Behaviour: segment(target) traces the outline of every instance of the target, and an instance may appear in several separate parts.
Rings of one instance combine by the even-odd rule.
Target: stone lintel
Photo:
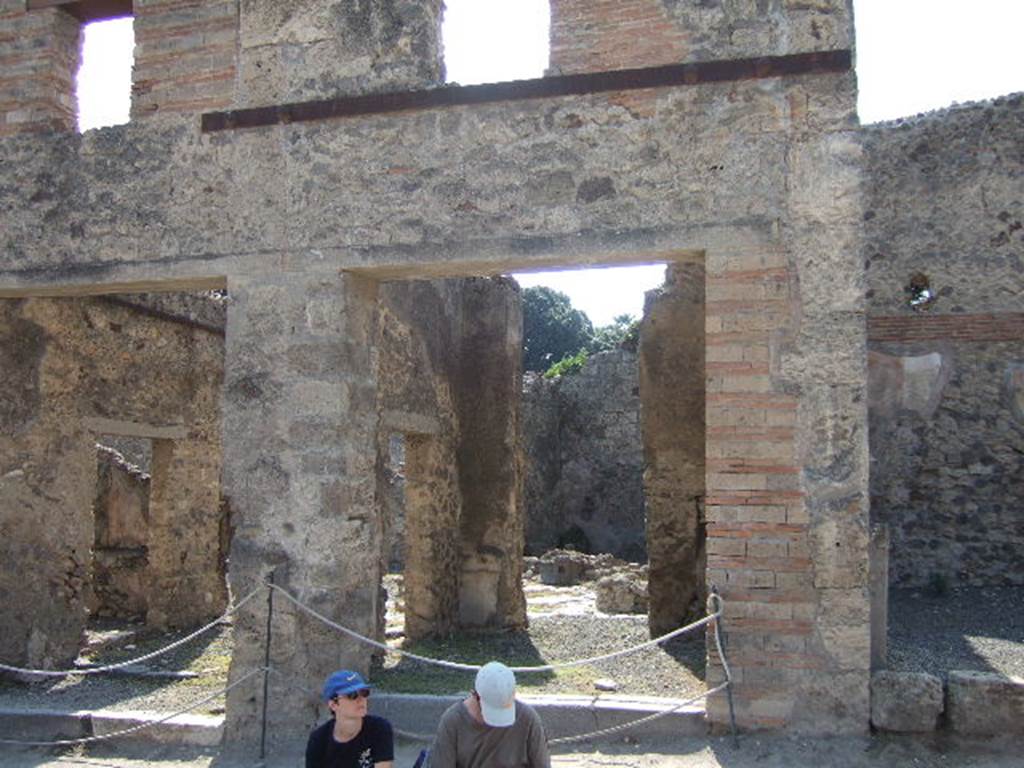
[[[174,440],[187,438],[187,429],[181,424],[176,424],[160,426],[136,422],[95,417],[84,419],[84,426],[93,433],[129,437]]]
[[[392,410],[382,412],[381,421],[382,428],[389,431],[407,434],[428,435],[438,435],[441,429],[439,420],[433,416],[405,411]]]

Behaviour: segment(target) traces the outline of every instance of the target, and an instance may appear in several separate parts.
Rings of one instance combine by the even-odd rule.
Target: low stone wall
[[[646,560],[642,474],[644,462],[640,431],[640,401],[636,353],[623,349],[593,354],[580,371],[550,380],[530,373],[524,377],[522,396],[523,443],[526,460],[525,497],[526,531],[526,552],[539,555],[550,548],[569,545],[588,552],[605,552],[629,560]]]
[[[871,722],[877,729],[894,732],[926,732],[946,727],[958,735],[980,737],[1024,735],[1024,679],[974,671],[950,671],[945,686],[938,676],[922,673],[882,671],[874,674],[871,683]]]

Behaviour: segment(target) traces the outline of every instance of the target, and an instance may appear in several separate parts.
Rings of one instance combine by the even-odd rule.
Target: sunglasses
[[[354,701],[360,698],[368,698],[370,695],[370,689],[365,688],[358,690],[343,694],[339,694],[332,698],[334,701],[338,701],[343,697],[348,699]]]

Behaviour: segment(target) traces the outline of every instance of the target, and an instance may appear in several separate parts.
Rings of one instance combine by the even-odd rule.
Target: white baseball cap
[[[475,683],[475,690],[478,695],[483,719],[486,724],[493,727],[509,727],[515,723],[515,679],[513,671],[502,663],[494,661],[486,664],[477,672]]]

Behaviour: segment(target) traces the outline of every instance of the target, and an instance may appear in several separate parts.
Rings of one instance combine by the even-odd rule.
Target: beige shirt
[[[516,718],[514,724],[506,728],[491,727],[477,722],[468,711],[464,702],[460,701],[449,708],[442,716],[430,753],[429,768],[550,768],[550,758],[542,723],[535,710],[527,704],[516,701]]]

